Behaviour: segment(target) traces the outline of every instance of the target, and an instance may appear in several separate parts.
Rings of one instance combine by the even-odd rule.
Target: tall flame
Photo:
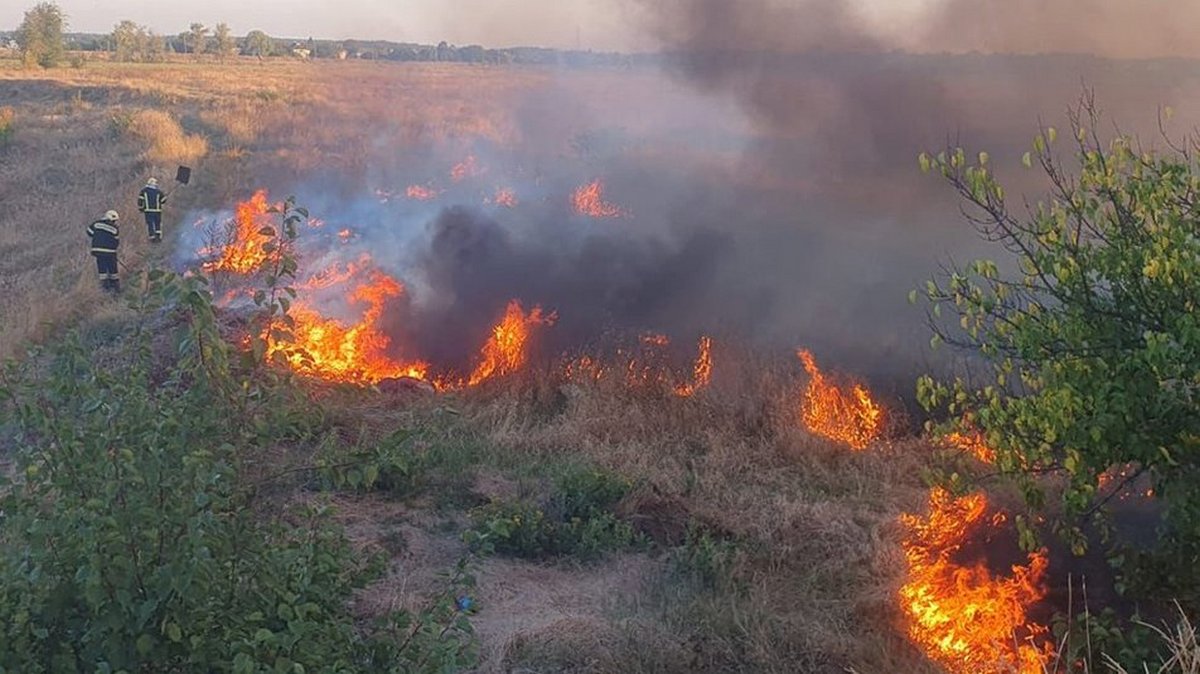
[[[222,271],[240,274],[251,274],[259,270],[271,257],[264,246],[271,241],[271,237],[261,234],[260,230],[272,224],[268,211],[271,207],[265,190],[259,189],[249,200],[236,204],[231,239],[223,244],[218,258],[204,264],[203,269],[208,272]]]
[[[1052,654],[1049,644],[1038,645],[1034,642],[1047,631],[1044,627],[1029,622],[1027,609],[1045,596],[1043,581],[1049,561],[1043,551],[1029,555],[1027,565],[1013,565],[1011,578],[996,577],[981,563],[967,566],[953,559],[968,538],[986,524],[987,499],[981,492],[958,498],[938,487],[930,492],[928,516],[905,514],[900,519],[907,531],[902,545],[908,569],[908,580],[899,591],[901,606],[906,616],[908,636],[929,656],[953,674],[1042,674]]]
[[[330,380],[357,383],[377,383],[385,379],[408,377],[423,379],[427,376],[428,366],[420,361],[404,362],[396,360],[387,354],[391,339],[380,329],[379,323],[388,300],[403,296],[404,288],[398,281],[374,269],[368,281],[356,287],[347,297],[349,302],[368,305],[360,321],[351,325],[325,317],[311,307],[300,303],[293,305],[290,312],[294,325],[290,342],[282,343],[268,336],[268,354],[282,353],[296,371]]]
[[[596,218],[621,218],[627,213],[618,206],[604,201],[603,197],[604,185],[602,180],[597,179],[576,189],[571,198],[573,208],[577,213]]]
[[[556,317],[552,314],[544,316],[540,307],[536,306],[526,314],[518,300],[511,300],[507,306],[504,316],[494,328],[491,336],[482,348],[480,353],[481,359],[466,383],[470,386],[476,386],[487,380],[516,372],[526,363],[528,356],[528,343],[532,332],[536,326],[553,324]]]
[[[810,351],[800,349],[798,354],[809,376],[809,382],[803,394],[801,412],[804,424],[810,432],[845,444],[856,450],[864,449],[879,437],[882,430],[883,408],[874,401],[866,388],[858,384],[853,385],[848,391],[829,381],[817,366]]]
[[[712,341],[710,337],[704,335],[699,341],[697,358],[694,364],[691,381],[677,385],[675,390],[680,397],[689,397],[708,386],[710,382],[712,373],[712,358],[711,353]]]

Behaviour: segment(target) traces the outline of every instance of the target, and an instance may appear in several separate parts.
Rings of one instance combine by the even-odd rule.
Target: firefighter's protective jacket
[[[147,186],[140,191],[138,198],[138,208],[140,212],[147,213],[162,213],[166,198],[162,191],[155,187]]]
[[[98,220],[87,227],[87,233],[91,240],[91,250],[92,254],[116,253],[119,245],[119,227],[116,222],[107,220]]]

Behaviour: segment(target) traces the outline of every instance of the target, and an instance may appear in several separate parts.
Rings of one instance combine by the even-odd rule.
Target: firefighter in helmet
[[[158,187],[157,179],[152,177],[148,179],[146,184],[139,193],[138,200],[138,208],[144,215],[148,231],[149,241],[159,243],[162,239],[162,217],[163,207],[166,202],[166,196]]]
[[[118,264],[117,253],[119,245],[119,228],[118,224],[119,216],[115,210],[108,210],[103,218],[92,223],[87,229],[87,233],[91,241],[91,253],[96,259],[102,290],[113,293],[119,292]]]

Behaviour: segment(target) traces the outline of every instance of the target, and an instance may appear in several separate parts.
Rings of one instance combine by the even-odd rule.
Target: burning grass
[[[956,558],[964,543],[995,522],[1003,521],[1000,512],[989,518],[987,497],[981,493],[957,497],[940,488],[930,492],[927,516],[904,514],[901,519],[907,531],[903,546],[907,567],[907,580],[899,592],[910,638],[924,651],[954,674],[1042,674],[1052,660],[1053,650],[1045,640],[1047,629],[1030,621],[1027,611],[1046,595],[1045,577],[1049,560],[1044,553],[1030,554],[1026,565],[1013,565],[1010,578],[994,576],[982,561],[967,565]]]
[[[801,412],[803,423],[811,432],[849,446],[855,450],[863,450],[880,437],[883,424],[883,408],[862,384],[839,386],[819,369],[811,352],[803,349],[797,352],[810,379],[804,391]]]
[[[597,179],[589,183],[581,186],[575,190],[571,197],[571,204],[576,213],[594,218],[619,218],[627,216],[628,212],[617,205],[604,200],[604,181]]]

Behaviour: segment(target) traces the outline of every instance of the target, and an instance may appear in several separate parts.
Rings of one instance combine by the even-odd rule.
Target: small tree
[[[198,56],[206,51],[207,45],[208,28],[202,24],[197,22],[190,25],[188,34],[186,32],[186,43],[190,52]]]
[[[1054,128],[1044,128],[1023,160],[1026,166],[1038,165],[1048,178],[1053,192],[1022,214],[1014,213],[983,152],[971,161],[961,147],[921,159],[922,168],[940,173],[971,207],[971,219],[985,237],[1002,245],[1015,256],[1012,274],[989,260],[946,269],[943,277],[926,285],[937,339],[970,350],[991,365],[988,383],[923,379],[918,390],[925,407],[949,412],[948,426],[982,431],[995,452],[995,468],[1018,483],[1031,507],[1042,510],[1079,553],[1095,538],[1084,534],[1087,522],[1103,524],[1105,506],[1138,478],[1149,481],[1166,514],[1159,547],[1123,573],[1124,583],[1137,583],[1140,597],[1176,598],[1200,606],[1200,491],[1195,486],[1200,476],[1200,195],[1200,172],[1194,143],[1164,152],[1142,151],[1129,136],[1101,141],[1094,103],[1089,93],[1069,118],[1079,172],[1072,176],[1052,150],[1058,135]],[[959,319],[953,330],[935,318],[945,309]],[[1062,495],[1060,507],[1046,508],[1049,486]],[[1124,550],[1113,561],[1130,564],[1136,551]],[[1116,467],[1124,473],[1108,481],[1101,476]],[[1033,543],[1032,532],[1023,527],[1023,541]]]
[[[260,30],[253,30],[248,33],[245,39],[246,52],[261,57],[270,56],[274,50],[274,41],[266,34]]]
[[[112,36],[114,59],[118,61],[148,62],[161,60],[165,47],[164,40],[145,27],[130,20],[124,20],[115,26]]]
[[[236,53],[236,44],[228,24],[221,22],[216,25],[214,33],[214,45],[216,54],[218,59],[222,60]]]
[[[23,62],[28,66],[54,67],[63,61],[65,54],[63,34],[66,22],[65,16],[60,8],[52,2],[42,2],[26,12],[22,23],[17,32],[17,41],[22,53]]]

